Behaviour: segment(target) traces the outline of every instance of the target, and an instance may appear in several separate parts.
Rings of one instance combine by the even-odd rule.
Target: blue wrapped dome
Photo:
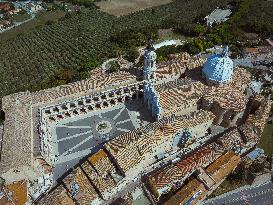
[[[228,47],[227,47],[223,50],[222,54],[216,54],[209,57],[206,62],[204,66],[202,71],[207,80],[214,83],[221,84],[226,83],[232,79],[233,71],[233,61],[228,56]]]

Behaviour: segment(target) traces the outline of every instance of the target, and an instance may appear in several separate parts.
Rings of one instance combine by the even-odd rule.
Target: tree
[[[125,52],[124,58],[129,61],[132,62],[136,61],[135,60],[139,55],[139,53],[136,48],[132,47],[128,48]]]
[[[86,71],[93,70],[93,69],[98,67],[98,65],[99,67],[101,63],[100,60],[99,60],[96,58],[90,58],[80,71]]]
[[[2,124],[4,122],[5,118],[5,114],[3,110],[0,110],[0,124]]]
[[[161,62],[166,61],[169,59],[167,57],[159,56],[157,58],[157,62]]]
[[[199,49],[191,42],[184,44],[181,48],[180,46],[181,51],[187,52],[191,54],[195,54],[199,53]]]
[[[249,168],[250,172],[255,173],[263,172],[264,170],[264,165],[260,163],[254,161],[250,166]]]
[[[160,48],[156,50],[157,57],[157,61],[160,62],[169,60],[169,58],[170,54],[174,54],[178,52],[179,52],[179,51],[175,45],[170,45],[168,46],[163,46]]]
[[[54,21],[53,20],[49,20],[45,22],[46,25],[50,25],[54,24]]]
[[[216,34],[210,34],[212,33],[206,35],[206,36],[209,41],[214,42],[212,43],[218,45],[222,43],[222,40],[220,36]]]
[[[111,63],[110,61],[110,70],[109,68],[110,73],[111,73],[119,71],[120,67],[118,63],[116,61],[112,61]]]
[[[195,33],[201,35],[199,34],[205,33],[206,29],[206,27],[202,25],[198,24],[196,24],[194,28],[194,31]]]

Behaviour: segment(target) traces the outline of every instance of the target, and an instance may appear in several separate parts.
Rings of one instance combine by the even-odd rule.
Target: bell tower
[[[153,45],[153,41],[150,37],[147,44],[147,47],[145,48],[144,59],[144,70],[143,74],[144,78],[144,101],[147,105],[149,107],[147,108],[151,110],[153,118],[158,121],[162,116],[163,110],[160,104],[160,97],[158,93],[155,88],[156,76],[156,69],[157,71],[156,62],[156,56],[155,49]]]
[[[155,49],[153,45],[153,40],[150,38],[149,38],[147,46],[145,49],[144,58],[144,80],[146,81],[153,82],[153,84],[156,80],[156,68],[157,70],[156,63],[156,56]]]

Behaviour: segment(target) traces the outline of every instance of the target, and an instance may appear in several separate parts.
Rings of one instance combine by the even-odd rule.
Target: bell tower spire
[[[155,49],[153,45],[153,41],[151,37],[150,39],[149,37],[147,45],[145,49],[144,58],[144,80],[151,82],[155,82],[156,80],[156,68],[157,70],[156,63],[156,56]]]

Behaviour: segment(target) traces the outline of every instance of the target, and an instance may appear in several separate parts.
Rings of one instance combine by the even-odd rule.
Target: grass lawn
[[[266,124],[266,125],[263,132],[260,142],[257,146],[261,148],[264,149],[266,155],[268,156],[272,156],[273,154],[273,124]]]
[[[21,35],[32,31],[36,28],[41,26],[45,24],[49,21],[56,21],[61,18],[65,16],[65,12],[63,11],[58,10],[56,11],[43,11],[37,14],[37,15],[34,19],[19,26],[0,34],[0,42],[2,42],[15,37],[18,35]],[[19,14],[18,17],[19,19]],[[18,21],[20,20],[15,20]]]

